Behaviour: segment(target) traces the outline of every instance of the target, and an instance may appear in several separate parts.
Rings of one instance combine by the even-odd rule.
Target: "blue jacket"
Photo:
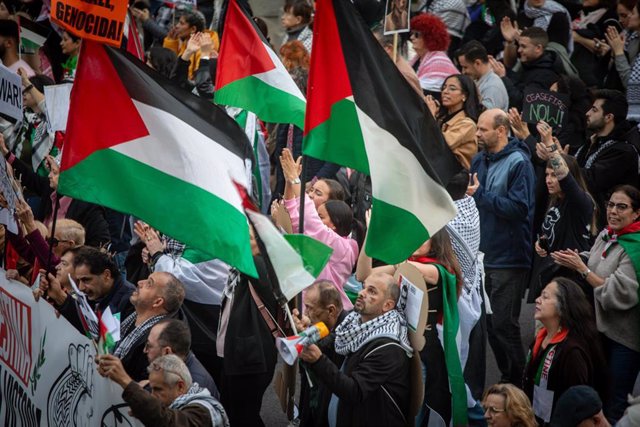
[[[535,200],[535,172],[530,160],[529,150],[524,143],[515,138],[510,138],[504,149],[497,153],[480,152],[472,159],[471,173],[477,173],[480,185],[474,196],[480,215],[481,238],[480,249],[485,254],[484,265],[489,268],[530,268],[532,257],[532,228]]]

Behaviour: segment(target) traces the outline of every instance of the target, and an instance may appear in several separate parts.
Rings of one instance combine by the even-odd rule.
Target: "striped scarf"
[[[137,318],[137,314],[135,311],[123,321],[121,325],[121,336],[123,337],[117,345],[113,354],[117,357],[121,359],[142,339],[146,338],[146,335],[154,325],[168,316],[165,314],[152,317],[136,327],[135,322]]]
[[[346,355],[357,352],[364,345],[376,339],[385,337],[397,341],[405,350],[409,358],[413,354],[413,350],[409,341],[408,336],[407,323],[404,317],[395,309],[393,309],[369,321],[362,323],[360,314],[355,312],[350,313],[341,324],[336,327],[335,334],[335,349],[337,354]]]
[[[572,20],[566,8],[559,3],[552,0],[546,0],[540,8],[530,6],[528,2],[525,2],[524,11],[526,16],[534,20],[534,26],[544,29],[546,31],[550,23],[552,16],[556,13],[564,13],[568,22],[569,40],[567,47],[567,50],[570,55],[573,51],[574,45],[572,31]]]
[[[230,425],[227,415],[222,405],[213,397],[207,389],[200,387],[197,383],[193,383],[192,385],[186,393],[176,398],[168,408],[179,410],[186,406],[193,405],[199,405],[205,408],[210,412],[212,427],[229,427]]]

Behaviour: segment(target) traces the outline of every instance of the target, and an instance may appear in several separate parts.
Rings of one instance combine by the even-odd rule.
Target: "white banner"
[[[21,77],[4,66],[0,64],[0,112],[21,122],[23,116],[22,107],[22,86]]]
[[[0,425],[29,427],[42,426],[97,426],[141,426],[136,419],[128,415],[129,407],[121,399],[122,387],[97,374],[95,363],[96,348],[90,340],[81,334],[62,317],[58,317],[52,306],[42,299],[36,302],[29,288],[16,282],[6,280],[4,270],[0,269]]]

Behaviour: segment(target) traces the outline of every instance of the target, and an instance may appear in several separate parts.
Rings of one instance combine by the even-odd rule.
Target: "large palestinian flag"
[[[342,0],[327,0],[318,2],[313,28],[314,32],[303,150],[304,154],[355,169],[371,176],[373,201],[372,217],[365,250],[368,255],[392,264],[405,260],[432,235],[449,222],[456,214],[455,206],[443,186],[461,167],[446,144],[436,123],[423,101],[410,86],[372,34],[350,2]]]
[[[65,195],[106,206],[137,217],[166,234],[213,258],[218,258],[248,274],[256,275],[250,248],[248,225],[234,181],[248,188],[252,156],[251,147],[243,131],[222,109],[179,88],[127,53],[86,40],[83,44],[72,97],[58,190]]]
[[[215,88],[216,86],[215,103],[238,107],[255,113],[261,120],[272,123],[292,123],[303,129],[306,104],[304,96],[291,77],[280,60],[253,21],[235,0],[230,0],[226,14],[216,77]]]

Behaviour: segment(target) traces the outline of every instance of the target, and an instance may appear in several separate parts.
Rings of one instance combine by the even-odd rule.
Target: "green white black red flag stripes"
[[[366,26],[350,2],[339,0],[326,0],[318,3],[314,23],[313,53],[309,79],[308,106],[305,122],[304,154],[359,170],[371,176],[373,201],[372,217],[365,250],[371,256],[389,263],[398,263],[410,256],[417,248],[455,216],[456,208],[443,186],[461,167],[446,144],[435,121],[420,98],[409,85]]]
[[[258,212],[247,209],[246,213],[254,227],[258,237],[262,242],[267,253],[263,254],[268,260],[273,268],[281,291],[288,301],[293,298],[313,283],[328,261],[333,251],[330,247],[308,236],[297,234],[283,236],[268,218]]]
[[[252,151],[245,134],[222,109],[179,88],[127,53],[89,41],[84,41],[72,97],[59,185],[59,192],[72,197],[110,207],[121,212],[134,215],[166,234],[214,258],[222,260],[248,274],[255,276],[256,272],[250,249],[248,225],[234,181],[249,188]]]
[[[306,104],[304,96],[253,21],[239,5],[236,0],[229,0],[218,63],[215,86],[215,103],[238,107],[253,112],[263,121],[274,123],[292,123],[303,129]]]

